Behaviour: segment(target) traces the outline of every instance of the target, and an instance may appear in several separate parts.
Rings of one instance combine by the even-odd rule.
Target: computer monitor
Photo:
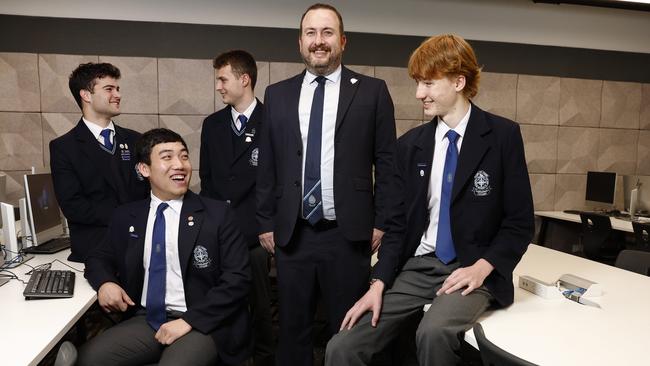
[[[613,206],[615,201],[616,183],[616,172],[601,172],[587,171],[587,178],[585,200],[593,202],[602,203]]]
[[[45,174],[28,174],[24,176],[25,195],[27,203],[28,213],[28,217],[23,219],[29,220],[32,236],[32,242],[34,246],[41,244],[61,236],[63,232],[60,209],[55,196],[52,178],[50,172]]]

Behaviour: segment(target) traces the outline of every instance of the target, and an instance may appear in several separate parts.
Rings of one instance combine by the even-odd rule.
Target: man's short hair
[[[470,45],[461,37],[451,34],[445,34],[432,37],[426,40],[411,54],[408,66],[409,76],[416,80],[429,80],[443,77],[464,76],[466,81],[463,91],[464,96],[469,99],[473,98],[477,94],[480,78],[481,68],[478,64],[474,51]]]
[[[136,160],[137,163],[143,163],[149,165],[151,164],[151,153],[155,145],[164,143],[179,142],[188,150],[187,145],[183,138],[177,133],[171,130],[164,128],[157,128],[145,132],[136,142],[135,148]]]
[[[103,78],[108,76],[118,80],[121,76],[120,69],[109,63],[90,63],[81,64],[73,71],[69,77],[69,87],[79,107],[82,107],[81,97],[79,92],[82,90],[86,90],[92,93],[97,79]]]
[[[233,73],[238,79],[244,74],[248,74],[251,80],[251,86],[253,90],[256,84],[257,76],[257,66],[255,60],[251,54],[243,50],[232,50],[221,54],[214,59],[213,66],[217,70],[230,64]]]
[[[310,11],[320,9],[324,9],[332,11],[336,14],[339,22],[339,30],[341,35],[345,34],[344,33],[344,27],[342,17],[338,10],[333,6],[328,4],[320,3],[315,3],[306,9],[302,16],[300,20],[299,29],[300,34],[302,34],[302,27],[303,21],[306,15]]]

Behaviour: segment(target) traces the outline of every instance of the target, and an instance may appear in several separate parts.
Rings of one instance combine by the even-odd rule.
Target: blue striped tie
[[[109,129],[103,129],[100,133],[104,140],[104,146],[108,151],[112,151],[113,149],[113,143],[112,143],[110,138],[111,134],[112,131]]]
[[[314,225],[323,218],[321,183],[320,169],[321,167],[321,149],[322,127],[325,83],[326,79],[324,76],[318,76],[315,80],[318,84],[315,90],[312,102],[309,125],[306,157],[304,175],[303,208],[303,214],[304,218]]]
[[[146,304],[146,319],[148,323],[153,329],[157,331],[161,325],[167,321],[165,304],[166,284],[166,263],[165,218],[163,212],[169,205],[163,201],[157,208],[153,229],[151,251],[148,274],[149,272],[148,280]]]
[[[449,130],[446,135],[449,141],[449,145],[447,149],[444,167],[440,202],[438,226],[437,234],[436,255],[443,263],[447,264],[456,258],[456,254],[451,232],[450,217],[450,209],[451,197],[455,172],[458,158],[458,151],[456,142],[460,135],[453,130]]]

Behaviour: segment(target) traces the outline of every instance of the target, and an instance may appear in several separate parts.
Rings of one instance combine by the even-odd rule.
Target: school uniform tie
[[[457,164],[458,152],[456,142],[459,136],[455,131],[449,130],[446,135],[449,141],[449,145],[446,154],[443,175],[440,203],[436,248],[435,252],[437,257],[446,265],[456,258],[456,253],[452,238],[450,220],[450,209],[451,197],[455,172]]]
[[[323,76],[318,76],[315,80],[318,84],[314,93],[311,108],[308,133],[307,150],[305,160],[303,200],[303,217],[313,226],[324,217],[322,206],[321,177],[320,175],[321,161],[321,149],[322,127],[324,98],[325,82],[327,79]]]
[[[148,279],[146,305],[146,319],[148,323],[156,332],[162,324],[167,321],[165,304],[166,284],[166,253],[165,230],[165,223],[164,210],[168,207],[168,203],[162,202],[157,209],[153,229],[151,251],[148,274]]]
[[[244,114],[240,114],[237,119],[240,123],[238,130],[240,133],[245,130],[248,119]]]
[[[113,152],[113,143],[110,138],[112,130],[108,129],[103,129],[100,133],[104,140],[103,146],[109,151]]]

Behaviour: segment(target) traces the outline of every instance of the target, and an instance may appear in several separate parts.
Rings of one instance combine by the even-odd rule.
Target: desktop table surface
[[[56,344],[96,300],[96,294],[80,272],[75,271],[76,276],[74,294],[73,298],[34,300],[25,300],[23,293],[25,285],[17,280],[11,280],[0,288],[0,346],[2,350],[1,363],[5,365],[36,365]],[[32,266],[48,263],[57,259],[79,270],[83,270],[83,264],[66,261],[71,250],[66,250],[52,255],[37,255],[26,263]],[[26,282],[30,277],[24,274],[31,269],[24,264],[10,270]],[[54,262],[51,269],[64,270],[72,270],[61,263]]]
[[[531,244],[521,261],[514,271],[515,295],[514,304],[507,308],[486,313],[480,320],[487,338],[498,346],[509,352],[538,365],[613,365],[628,364],[633,365],[650,364],[650,338],[647,333],[650,328],[650,277],[627,271],[561,252]],[[557,299],[546,299],[516,287],[519,276],[528,275],[548,283],[556,281],[563,274],[572,274],[602,284],[603,296],[593,298],[602,308],[582,305],[563,298]],[[477,348],[473,333],[470,329],[464,337],[467,342]]]

